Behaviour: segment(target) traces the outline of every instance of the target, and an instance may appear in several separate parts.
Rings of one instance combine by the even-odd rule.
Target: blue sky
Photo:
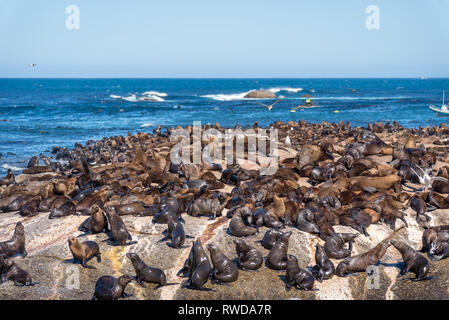
[[[132,1],[42,0],[36,1],[0,0],[0,77],[300,77],[449,77],[449,0],[346,0],[342,1],[328,0],[238,0],[196,0]],[[65,25],[67,15],[64,10],[70,5],[77,5],[80,10],[80,30],[68,30]],[[369,30],[364,26],[368,15],[365,10],[368,5],[377,5],[380,10],[380,30]],[[37,68],[27,67],[31,63],[37,63]]]

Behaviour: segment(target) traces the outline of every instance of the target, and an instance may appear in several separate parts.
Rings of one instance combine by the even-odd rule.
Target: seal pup
[[[303,290],[308,291],[314,290],[313,287],[315,279],[313,275],[309,271],[302,269],[298,266],[298,261],[296,257],[292,255],[287,255],[286,276],[286,291],[290,291],[292,287]]]
[[[117,300],[120,298],[124,298],[132,296],[132,294],[126,294],[125,289],[129,282],[135,278],[130,275],[123,275],[118,278],[115,278],[111,276],[105,275],[107,276],[101,276],[97,281],[95,286],[95,290],[93,295],[92,300]]]
[[[211,290],[202,287],[207,283],[211,272],[211,268],[209,260],[199,238],[198,238],[192,243],[192,248],[187,259],[186,260],[183,268],[179,270],[177,274],[189,275],[189,279],[184,286],[190,288],[197,290]]]
[[[69,248],[73,256],[74,262],[80,261],[82,266],[85,268],[96,269],[94,266],[89,266],[86,264],[89,259],[96,257],[99,264],[101,261],[101,256],[99,247],[97,243],[93,241],[86,241],[81,243],[76,237],[72,236],[68,238]]]
[[[333,263],[328,257],[322,246],[316,243],[315,249],[316,247],[315,256],[316,265],[312,267],[312,274],[320,283],[321,281],[331,279],[335,272],[335,268]]]
[[[263,247],[268,250],[271,250],[275,244],[278,239],[279,241],[279,239],[283,233],[282,231],[275,229],[269,229],[265,234],[262,240],[261,241]]]
[[[33,286],[40,283],[38,282],[33,282],[28,272],[19,267],[15,262],[10,260],[6,260],[2,257],[0,257],[0,268],[1,272],[0,279],[0,283],[3,283],[9,280],[13,281],[16,286]]]
[[[158,284],[158,286],[154,288],[157,289],[167,284],[166,276],[163,270],[146,265],[136,253],[127,253],[126,255],[131,261],[135,270],[136,274],[135,279],[140,286],[146,288],[145,282]]]
[[[7,258],[11,257],[19,253],[23,258],[27,256],[27,253],[25,247],[25,236],[24,227],[22,223],[18,222],[15,227],[14,234],[10,240],[4,242],[0,242],[0,256],[3,256]]]
[[[236,252],[238,256],[238,267],[242,270],[249,270],[253,271],[259,269],[263,263],[263,259],[261,253],[255,248],[249,245],[243,240],[239,239],[233,241],[236,248]]]
[[[324,245],[324,249],[328,257],[334,259],[343,259],[351,255],[352,247],[352,241],[359,235],[350,233],[335,233],[327,238]],[[349,245],[348,249],[344,248],[345,243],[349,241]]]
[[[289,239],[292,233],[290,230],[289,232],[283,233],[270,251],[267,258],[267,266],[272,269],[277,270],[285,270],[287,266],[287,256],[289,241]]]
[[[403,258],[404,263],[403,267],[397,276],[398,278],[404,275],[409,272],[415,273],[415,278],[410,280],[415,281],[427,280],[431,279],[427,277],[430,267],[429,260],[421,254],[416,252],[414,249],[403,242],[395,240],[391,240],[390,242],[401,254]]]
[[[212,244],[207,244],[207,248],[209,251],[213,266],[212,281],[218,284],[227,283],[237,281],[238,277],[238,268],[230,259],[226,257],[216,245]]]

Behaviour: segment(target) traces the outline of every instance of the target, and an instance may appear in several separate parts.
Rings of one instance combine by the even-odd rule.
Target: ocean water
[[[193,120],[205,123],[218,123],[223,126],[248,125],[258,121],[261,126],[279,120],[320,122],[325,120],[333,122],[350,121],[354,127],[378,121],[397,121],[405,127],[434,126],[449,120],[428,110],[430,104],[441,106],[443,90],[449,90],[449,79],[0,79],[0,175],[4,174],[7,168],[18,170],[25,167],[29,158],[40,153],[47,154],[53,146],[74,147],[75,142],[84,143],[88,140],[143,131],[150,132],[159,125],[167,127],[192,124]],[[274,100],[249,100],[242,97],[249,91],[255,89],[269,89],[284,98],[269,111],[259,103],[271,104]],[[316,108],[300,110],[291,113],[292,108],[304,103],[305,95],[312,95]]]

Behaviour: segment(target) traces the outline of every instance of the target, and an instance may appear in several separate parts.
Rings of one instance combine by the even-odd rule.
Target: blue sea
[[[168,127],[180,125],[188,125],[197,120],[204,124],[218,122],[221,126],[249,125],[257,121],[263,126],[277,120],[288,121],[306,120],[312,122],[329,121],[333,122],[350,121],[354,127],[378,121],[397,121],[405,127],[432,126],[447,122],[448,118],[439,117],[427,109],[430,104],[441,106],[443,90],[449,90],[449,79],[0,79],[0,175],[5,174],[7,167],[17,171],[25,167],[29,158],[40,153],[48,154],[53,146],[74,147],[75,142],[84,143],[88,140],[143,131],[150,132],[159,125]],[[246,93],[255,89],[269,90],[284,98],[269,111],[259,103],[270,104],[276,100],[250,100],[242,98]],[[316,108],[290,111],[295,107],[304,103],[307,95],[311,95]]]

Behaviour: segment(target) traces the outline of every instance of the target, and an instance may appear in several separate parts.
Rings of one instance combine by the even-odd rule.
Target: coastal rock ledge
[[[238,280],[228,285],[213,284],[209,280],[205,286],[213,291],[200,291],[183,288],[181,283],[186,280],[177,276],[177,272],[181,269],[195,239],[199,236],[205,249],[207,243],[216,244],[229,259],[237,259],[233,240],[238,239],[228,233],[229,220],[224,209],[223,216],[211,220],[206,217],[193,217],[183,213],[185,234],[189,235],[184,246],[179,249],[170,248],[165,241],[160,241],[167,226],[163,224],[153,224],[151,216],[144,217],[124,215],[123,220],[136,243],[128,246],[113,246],[108,242],[106,233],[92,234],[81,237],[81,241],[93,240],[99,244],[102,258],[101,264],[94,259],[88,262],[96,270],[83,268],[80,264],[73,264],[67,241],[69,236],[79,236],[84,233],[77,229],[87,217],[82,215],[72,215],[57,219],[48,219],[49,212],[41,212],[31,217],[22,217],[16,212],[2,213],[0,221],[0,242],[11,238],[17,222],[21,221],[25,227],[27,255],[24,259],[19,256],[11,258],[20,267],[28,271],[32,278],[40,283],[31,287],[17,287],[11,280],[0,285],[0,299],[91,299],[97,278],[104,275],[119,276],[125,274],[135,275],[134,268],[125,253],[135,252],[150,266],[159,268],[165,271],[168,283],[177,283],[154,290],[157,285],[149,284],[144,289],[132,280],[125,291],[133,296],[127,299],[234,299],[378,299],[449,299],[449,259],[430,261],[430,280],[417,282],[395,279],[401,268],[402,257],[394,247],[389,247],[378,265],[379,275],[379,285],[375,288],[366,284],[370,279],[365,272],[348,278],[334,275],[332,279],[321,282],[315,281],[316,291],[285,290],[285,272],[277,272],[268,268],[265,264],[256,272],[240,271]],[[291,225],[282,230],[292,232],[289,244],[289,254],[297,256],[300,268],[312,267],[315,263],[315,244],[325,244],[318,236],[303,232]],[[369,237],[364,235],[347,226],[335,225],[335,232],[357,233],[358,237],[354,240],[353,255],[360,254],[372,248],[392,233],[391,228],[382,222],[368,226]],[[305,132],[310,128],[303,124],[294,123],[293,128],[283,123],[280,135],[280,161],[297,157],[301,142],[293,132],[300,129]],[[407,243],[417,250],[421,248],[423,228],[415,219],[416,213],[410,207],[404,211],[408,227],[397,233],[397,239]],[[389,145],[405,145],[410,130],[395,134],[377,131],[376,135]],[[438,209],[427,213],[431,218],[430,225],[449,224],[449,209]],[[264,258],[269,252],[262,247],[260,242],[268,228],[261,226],[258,235],[244,239],[249,244],[257,248]],[[416,144],[423,144],[427,147],[435,147],[436,137],[424,136],[417,139]],[[371,160],[384,164],[392,161],[392,155],[369,156]],[[420,185],[408,183],[403,191],[412,193],[419,189]],[[301,176],[297,182],[302,186],[311,187],[307,178]],[[16,181],[26,181],[31,175],[16,176]],[[433,169],[449,165],[440,159]],[[227,184],[221,191],[230,193],[233,187]],[[291,136],[292,144],[284,144],[287,134]],[[396,228],[402,226],[404,222],[397,220]],[[335,267],[342,260],[333,260]],[[79,273],[79,282],[73,280]],[[406,278],[414,275],[407,273]],[[33,176],[49,174],[41,173]]]

